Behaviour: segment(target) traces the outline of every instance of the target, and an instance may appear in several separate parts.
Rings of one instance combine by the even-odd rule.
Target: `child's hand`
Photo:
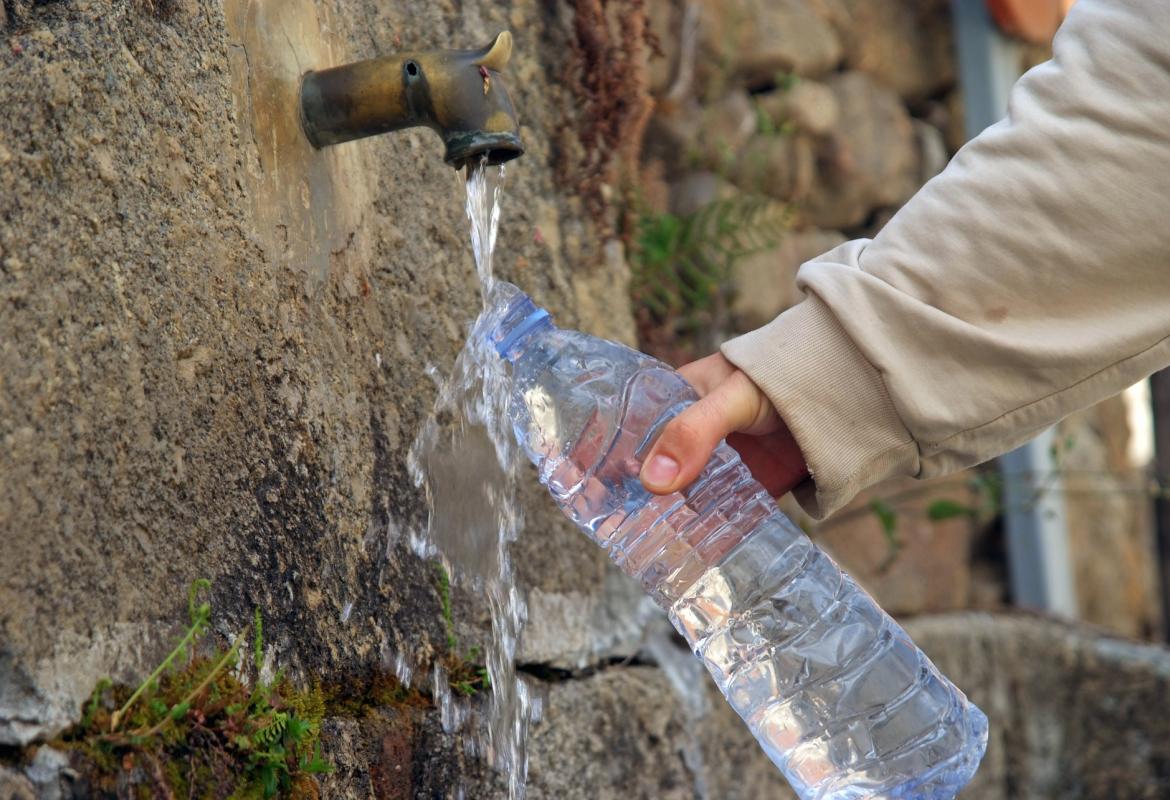
[[[767,397],[748,377],[719,353],[681,367],[679,371],[695,388],[701,399],[669,422],[643,464],[641,479],[646,489],[657,494],[669,494],[687,486],[699,475],[718,443],[725,438],[739,453],[758,481],[774,496],[785,494],[808,476],[808,470],[797,444]]]

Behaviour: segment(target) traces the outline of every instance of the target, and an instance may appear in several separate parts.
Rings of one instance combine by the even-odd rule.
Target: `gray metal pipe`
[[[999,462],[1004,482],[1004,513],[1012,596],[1015,604],[1074,618],[1078,612],[1068,539],[1063,481],[1053,462],[1054,429],[1049,429],[1028,443],[1001,457]],[[1006,116],[1010,90],[1020,76],[1022,54],[1020,45],[1004,36],[996,27],[983,0],[952,0],[960,78],[964,96],[966,133],[969,140]]]

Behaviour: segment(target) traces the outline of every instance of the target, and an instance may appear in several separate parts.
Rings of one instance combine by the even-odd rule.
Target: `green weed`
[[[471,696],[490,688],[490,677],[486,668],[481,663],[481,652],[479,646],[473,646],[464,655],[459,655],[459,644],[454,629],[450,577],[442,563],[436,563],[435,567],[437,576],[442,618],[444,622],[448,652],[443,664],[448,670],[449,684],[453,690],[465,696]]]
[[[699,312],[708,310],[726,288],[735,265],[741,258],[777,245],[791,225],[791,210],[769,199],[758,197],[742,197],[712,202],[692,214],[682,217],[670,213],[641,215],[634,233],[631,262],[633,277],[631,290],[635,304],[648,309],[658,323],[677,321],[684,327]]]
[[[199,593],[211,587],[203,580],[193,583],[189,593],[189,625],[174,648],[135,690],[103,680],[97,685],[81,722],[58,743],[78,751],[85,757],[87,775],[96,789],[111,792],[138,766],[152,795],[210,798],[317,798],[314,776],[332,770],[320,752],[319,727],[325,709],[319,688],[303,693],[280,675],[268,683],[259,678],[263,647],[261,614],[257,608],[252,625],[253,671],[240,664],[239,652],[249,636],[247,627],[228,648],[213,648],[209,654],[196,653],[205,642],[211,614],[210,603],[197,601]]]

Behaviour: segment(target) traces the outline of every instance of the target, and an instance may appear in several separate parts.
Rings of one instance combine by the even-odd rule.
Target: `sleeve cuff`
[[[866,359],[822,300],[811,295],[764,327],[724,343],[723,355],[751,378],[770,399],[798,443],[810,472],[810,478],[794,489],[794,497],[813,518],[822,519],[844,505],[863,489],[894,475],[916,475],[919,470],[918,446],[898,415],[878,370]]]

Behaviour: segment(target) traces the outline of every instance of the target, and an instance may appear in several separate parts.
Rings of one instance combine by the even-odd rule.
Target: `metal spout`
[[[506,67],[512,52],[512,35],[504,30],[484,49],[465,51],[435,51],[387,56],[309,73],[303,76],[300,95],[302,128],[311,143],[318,148],[415,126],[427,126],[437,131],[446,145],[445,162],[459,168],[486,155],[489,164],[500,164],[524,154],[514,107],[499,73]]]

